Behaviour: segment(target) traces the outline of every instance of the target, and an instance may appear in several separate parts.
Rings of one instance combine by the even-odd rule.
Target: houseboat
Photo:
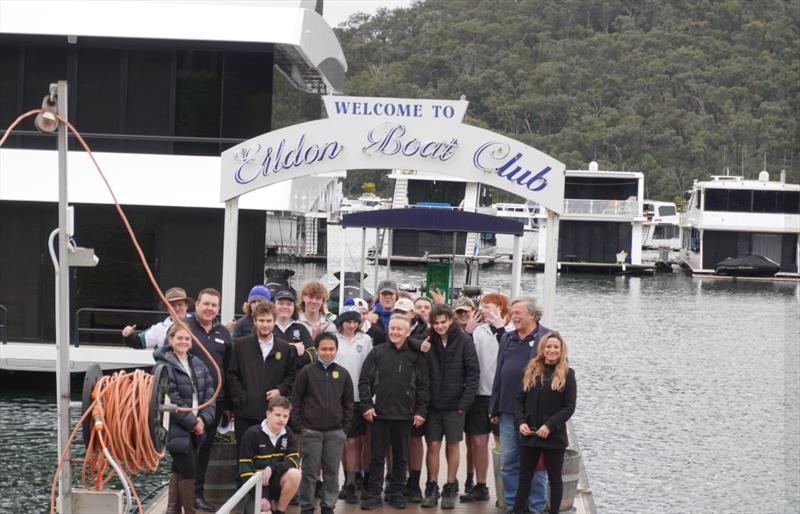
[[[644,220],[643,209],[644,176],[641,172],[619,171],[600,171],[596,162],[590,162],[588,170],[566,170],[564,210],[560,219],[558,256],[559,270],[570,270],[610,272],[617,271],[650,271],[653,267],[642,263],[642,241]],[[538,245],[535,262],[530,267],[539,270],[543,266],[547,239],[547,218],[540,214]]]
[[[521,243],[523,255],[532,256],[536,254],[538,247],[538,223],[542,216],[540,207],[534,204],[532,205],[525,203],[494,203],[492,207],[496,216],[515,220],[523,223],[524,228],[524,232]],[[497,234],[496,239],[496,249],[498,253],[509,254],[513,251],[513,236],[506,234]]]
[[[687,210],[681,217],[681,245],[680,256],[683,264],[694,274],[762,275],[771,274],[780,277],[800,278],[798,263],[800,259],[800,184],[786,184],[783,172],[779,181],[770,180],[768,171],[761,171],[757,180],[749,180],[739,176],[712,176],[711,180],[695,182],[689,195]]]
[[[321,95],[341,88],[347,64],[336,36],[317,10],[323,3],[315,0],[288,0],[279,2],[131,1],[28,1],[0,0],[0,132],[23,112],[40,106],[51,82],[68,80],[68,118],[83,134],[124,206],[157,279],[164,287],[181,286],[194,296],[203,287],[221,288],[224,205],[219,200],[220,152],[255,135],[321,117]],[[52,360],[38,349],[15,354],[16,345],[54,342],[54,275],[47,247],[48,234],[57,226],[57,175],[56,139],[36,132],[29,121],[20,125],[0,150],[0,247],[15,250],[0,252],[0,338],[0,368],[52,370]],[[93,248],[100,260],[98,266],[73,271],[70,320],[78,320],[73,343],[119,344],[119,328],[132,321],[129,309],[153,309],[157,302],[108,195],[86,155],[71,138],[69,157],[69,201],[74,208],[75,236],[81,246]],[[264,281],[266,212],[305,212],[322,203],[338,204],[331,177],[311,177],[266,188],[244,196],[239,203],[239,239],[236,286],[239,292]],[[117,366],[142,364],[121,356]],[[112,368],[115,360],[105,355],[97,360]],[[31,355],[44,355],[42,362],[33,362]]]
[[[680,250],[680,221],[676,203],[650,200],[644,200],[643,205],[643,213],[645,220],[643,227],[643,248],[654,250]]]

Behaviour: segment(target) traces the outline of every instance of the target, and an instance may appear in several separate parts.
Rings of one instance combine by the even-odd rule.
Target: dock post
[[[224,223],[223,246],[223,255],[221,313],[221,320],[225,323],[234,319],[236,303],[235,295],[238,233],[238,196],[225,201]]]
[[[366,227],[362,227],[361,249],[360,260],[360,266],[359,289],[360,287],[359,297],[362,298],[364,297],[364,283],[366,264]]]
[[[551,210],[547,209],[547,233],[546,250],[544,272],[544,288],[542,301],[543,309],[542,323],[550,327],[555,318],[555,314],[554,310],[557,273],[558,240],[559,234],[559,215]]]
[[[521,292],[521,275],[522,267],[521,236],[515,235],[512,256],[512,271],[511,294],[512,299],[519,297]]]
[[[58,235],[58,270],[56,278],[56,320],[57,372],[58,454],[60,456],[66,447],[69,435],[70,419],[70,334],[69,275],[68,242],[71,236],[68,228],[67,173],[68,129],[65,123],[59,123],[57,137],[58,159],[59,206],[58,211],[59,230]],[[72,514],[71,468],[68,457],[61,469],[59,480],[57,511],[63,514]],[[55,85],[58,114],[64,119],[68,119],[68,87],[66,81],[60,81]],[[51,95],[54,88],[51,83]]]

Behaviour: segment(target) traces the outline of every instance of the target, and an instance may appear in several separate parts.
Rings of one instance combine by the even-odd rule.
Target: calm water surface
[[[674,275],[638,278],[582,275],[566,275],[559,278],[554,326],[565,334],[579,386],[578,407],[573,419],[599,512],[617,513],[795,513],[800,505],[800,288],[797,284],[733,283]],[[5,380],[0,399],[0,455],[0,512],[46,512],[51,478],[56,459],[54,390],[16,386]],[[503,265],[481,273],[483,290],[508,290],[510,269]],[[136,478],[143,495],[157,487],[167,474],[164,460],[161,473]],[[524,274],[523,289],[534,296],[541,296],[543,275]],[[425,276],[422,268],[394,269],[402,282],[420,283]],[[296,287],[304,276],[320,276],[319,267],[297,267]]]

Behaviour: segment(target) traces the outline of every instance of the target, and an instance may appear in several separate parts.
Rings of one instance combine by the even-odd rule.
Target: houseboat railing
[[[248,494],[251,489],[255,488],[254,508],[253,512],[261,512],[260,502],[262,494],[262,484],[263,470],[259,470],[246,481],[216,512],[216,514],[230,514],[241,500]]]
[[[564,199],[564,213],[569,214],[598,215],[624,216],[631,217],[637,216],[641,210],[642,202],[631,200],[612,200],[590,199]]]
[[[76,347],[80,345],[82,335],[88,335],[111,336],[104,341],[95,341],[91,343],[109,346],[123,346],[121,331],[123,326],[130,324],[135,324],[143,329],[165,318],[168,313],[163,311],[105,308],[92,308],[86,307],[76,310],[72,331],[71,344]],[[111,318],[100,326],[86,326],[87,322],[92,324],[96,323],[95,317],[99,314]]]
[[[0,343],[5,344],[7,343],[7,308],[3,305],[0,304]]]

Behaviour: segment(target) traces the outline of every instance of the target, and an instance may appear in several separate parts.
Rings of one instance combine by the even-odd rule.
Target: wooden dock
[[[458,502],[453,510],[442,510],[441,507],[423,509],[420,505],[409,502],[404,512],[416,512],[428,514],[447,512],[454,514],[466,514],[499,513],[505,510],[496,506],[496,489],[492,463],[490,466],[487,481],[487,485],[490,491],[490,500],[485,502],[464,503]],[[589,488],[582,462],[578,484],[578,489],[575,499],[573,508],[570,512],[574,514],[595,514],[596,511],[592,494]],[[151,501],[145,505],[145,514],[162,514],[166,512],[167,496],[167,490],[164,489]],[[360,504],[350,505],[341,500],[336,503],[335,512],[343,514],[352,514],[368,512],[360,509]],[[442,450],[440,475],[443,481],[446,467],[444,455],[444,450]],[[398,511],[385,503],[382,508],[373,512],[396,512]],[[461,443],[461,464],[463,469],[466,461],[465,445]],[[287,510],[287,514],[300,514],[299,506],[290,506]],[[464,470],[459,471],[459,484],[463,489]],[[424,478],[426,474],[423,462],[423,481],[420,485],[424,488]],[[343,482],[344,478],[342,473],[339,480]],[[318,506],[315,512],[319,512]]]
[[[588,273],[627,274],[654,274],[656,271],[656,263],[628,264],[630,263],[602,263],[574,262],[564,261],[557,263],[557,269],[559,273],[579,272]],[[540,272],[544,272],[544,263],[525,261],[523,264],[523,270]]]

